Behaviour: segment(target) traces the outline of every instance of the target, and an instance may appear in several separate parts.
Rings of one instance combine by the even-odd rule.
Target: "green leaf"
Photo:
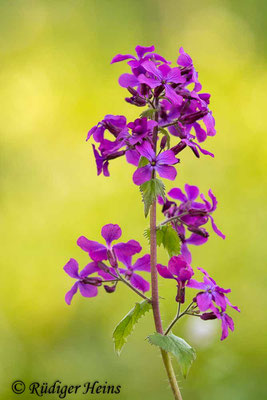
[[[140,186],[140,188],[142,195],[142,199],[144,203],[144,209],[145,217],[147,217],[150,208],[153,203],[157,198],[157,196],[165,197],[165,187],[162,181],[156,178],[149,180]]]
[[[196,358],[196,353],[194,349],[183,339],[172,334],[165,336],[158,333],[153,333],[155,334],[149,336],[148,339],[150,343],[159,347],[165,351],[173,354],[177,359],[182,373],[185,379],[187,376],[190,368],[193,362]]]
[[[172,227],[171,225],[162,225],[157,228],[157,246],[161,246],[162,243],[164,247],[167,250],[170,257],[180,254],[180,241],[179,237],[177,233]],[[144,235],[148,240],[150,243],[150,228],[148,228],[144,231]]]
[[[119,356],[123,347],[126,342],[128,337],[132,332],[136,324],[141,317],[148,311],[152,308],[152,304],[145,300],[139,303],[136,303],[135,307],[122,319],[116,327],[113,333],[113,338],[115,346],[115,350]]]
[[[157,110],[152,108],[149,108],[145,110],[140,114],[141,119],[142,118],[147,117],[145,118],[153,119],[154,115],[155,114]]]
[[[142,156],[141,157],[139,161],[138,168],[140,168],[148,164],[149,162],[150,161],[146,158]]]
[[[166,225],[166,227],[163,238],[162,242],[170,257],[171,257],[180,253],[180,240],[178,235],[171,225]]]

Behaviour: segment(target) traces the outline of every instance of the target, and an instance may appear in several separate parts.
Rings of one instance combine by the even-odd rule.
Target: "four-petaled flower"
[[[227,305],[228,305],[238,311],[240,311],[238,307],[232,305],[229,300],[225,295],[226,293],[230,293],[232,289],[225,289],[218,286],[213,278],[211,278],[207,272],[203,268],[198,268],[204,275],[203,282],[199,282],[193,279],[192,279],[187,283],[187,287],[196,289],[201,290],[196,296],[196,300],[199,310],[203,312],[213,308],[214,303],[224,311],[226,310]]]
[[[65,298],[66,303],[70,306],[73,296],[77,293],[78,287],[82,296],[87,297],[93,297],[97,296],[98,292],[97,287],[102,285],[102,279],[99,277],[87,277],[93,273],[100,272],[96,262],[91,262],[82,269],[79,273],[79,269],[78,262],[74,259],[72,257],[64,267],[65,272],[72,278],[76,279],[76,281],[70,290],[66,293]]]
[[[137,259],[133,265],[132,262],[132,257],[130,256],[126,256],[121,259],[121,262],[126,266],[126,270],[125,268],[119,268],[120,273],[124,275],[130,282],[134,287],[143,292],[146,292],[150,290],[150,284],[142,277],[138,274],[137,275],[136,271],[144,271],[149,272],[151,271],[150,260],[150,256],[151,255],[147,254],[142,257]]]
[[[112,246],[112,242],[119,239],[122,233],[120,227],[116,224],[108,224],[102,227],[101,234],[106,242],[106,246],[98,242],[90,240],[83,236],[79,237],[77,241],[78,246],[83,250],[88,253],[92,260],[96,261],[109,260],[113,267],[117,267],[117,261],[126,256],[131,256],[135,254],[140,252],[142,248],[138,242],[134,240],[130,240],[126,243],[118,243]]]
[[[152,176],[153,171],[157,172],[160,177],[166,178],[172,180],[176,179],[177,172],[173,165],[180,161],[175,157],[174,153],[170,150],[165,151],[156,155],[151,145],[147,142],[144,142],[140,145],[136,146],[137,151],[139,152],[141,156],[145,157],[149,162],[148,164],[142,167],[138,168],[135,172],[133,176],[133,181],[136,185],[140,185],[150,180]]]

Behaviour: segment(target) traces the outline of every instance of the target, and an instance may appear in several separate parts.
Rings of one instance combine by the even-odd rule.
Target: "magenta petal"
[[[76,282],[72,287],[70,290],[70,291],[67,292],[65,296],[65,300],[68,305],[70,305],[72,300],[73,296],[77,293],[78,287],[79,282]]]
[[[147,254],[142,257],[137,259],[132,268],[134,270],[145,271],[150,272],[151,270],[150,260],[150,256],[151,255]]]
[[[180,54],[178,58],[177,63],[182,66],[187,67],[191,65],[192,65],[192,59],[186,52],[185,54],[184,50],[182,46],[179,50]]]
[[[139,58],[142,58],[145,53],[154,51],[155,49],[156,48],[152,45],[153,46],[143,46],[137,45],[135,49],[137,54]]]
[[[186,184],[185,186],[185,190],[187,194],[188,200],[192,201],[196,199],[197,198],[199,194],[199,190],[197,186],[193,186],[193,185]]]
[[[165,94],[167,98],[171,100],[173,104],[177,105],[181,105],[183,100],[183,97],[177,94],[174,89],[170,86],[166,84],[165,85]]]
[[[159,154],[156,159],[157,160],[157,164],[163,164],[172,165],[177,163],[178,161],[175,156],[174,152],[172,150],[168,150]]]
[[[127,150],[125,154],[127,162],[136,166],[138,166],[140,158],[140,154],[135,150]]]
[[[160,71],[157,68],[154,62],[150,61],[145,61],[142,65],[147,71],[153,75],[160,81],[162,80],[162,75]]]
[[[138,76],[138,78],[139,82],[147,85],[151,88],[153,89],[154,88],[160,86],[160,81],[159,81],[155,79],[146,77],[146,76],[142,74]]]
[[[206,290],[206,286],[203,282],[199,282],[193,279],[190,279],[188,283],[187,282],[187,287],[200,290]]]
[[[177,172],[175,168],[176,167],[164,165],[160,165],[156,167],[156,171],[157,171],[160,177],[165,178],[171,180],[175,180],[177,173]]]
[[[132,256],[140,252],[142,248],[140,244],[137,241],[133,240],[129,240],[128,242],[124,243],[118,243],[113,246],[113,249],[118,259],[123,262],[127,256]]]
[[[234,332],[234,323],[231,317],[227,314],[224,315],[224,316],[228,325],[232,332],[233,330]]]
[[[107,250],[105,246],[95,241],[88,240],[86,237],[82,236],[78,238],[77,243],[79,247],[86,252],[88,252],[90,256],[94,261],[98,261],[107,260]]]
[[[155,153],[150,143],[146,141],[144,141],[141,145],[137,145],[136,148],[137,150],[140,154],[141,155],[146,158],[150,161],[152,161],[156,158]]]
[[[131,74],[125,73],[126,74],[122,74],[119,78],[119,82],[120,86],[124,87],[125,88],[130,87],[134,87],[139,85],[139,81],[138,80],[135,76]]]
[[[186,202],[187,200],[187,198],[180,188],[175,188],[171,189],[168,193],[168,195],[174,199],[180,200],[182,202]]]
[[[146,292],[150,290],[150,286],[149,282],[148,282],[142,277],[138,275],[133,273],[130,279],[130,283],[137,289],[143,291],[141,292]]]
[[[152,171],[153,169],[150,164],[143,167],[139,168],[134,172],[133,177],[133,181],[136,185],[140,185],[150,180],[151,180],[152,175]]]
[[[156,266],[159,274],[164,278],[169,279],[175,279],[171,273],[169,271],[167,267],[160,264],[156,264],[158,265]]]
[[[201,245],[207,242],[208,238],[206,236],[206,238],[197,234],[193,233],[187,240],[186,238],[186,242],[187,244],[198,245],[196,246]]]
[[[210,293],[204,292],[206,293],[201,293],[197,295],[197,303],[200,310],[201,311],[205,311],[209,309],[212,301],[212,295]]]
[[[193,125],[195,130],[197,139],[200,143],[206,140],[207,136],[207,135],[206,131],[197,123],[193,123],[195,124]]]
[[[121,228],[116,224],[108,224],[104,226],[103,225],[101,232],[102,237],[106,240],[107,246],[111,246],[110,245],[114,240],[118,240],[121,237],[122,233]]]
[[[187,267],[187,263],[184,258],[183,256],[179,255],[180,256],[175,256],[171,257],[168,263],[168,269],[171,274],[174,275],[178,276],[182,268],[186,268]]]
[[[80,278],[84,278],[87,277],[87,276],[99,271],[101,269],[98,266],[98,262],[94,261],[88,264],[81,270],[79,274]]]
[[[240,312],[240,309],[236,306],[235,306],[231,303],[227,297],[226,298],[226,303],[231,307],[237,311]]]
[[[208,136],[212,136],[216,135],[215,124],[215,122],[214,117],[213,117],[211,112],[204,116],[203,121],[206,126],[207,130],[207,134]]]
[[[75,259],[71,258],[63,268],[66,273],[71,277],[77,279],[79,279],[78,267],[78,263]]]
[[[98,292],[98,290],[96,286],[88,284],[85,284],[81,282],[78,282],[78,286],[81,294],[83,297],[93,297],[97,296]]]
[[[112,59],[111,64],[118,62],[119,62],[129,59],[133,59],[134,57],[132,55],[128,54],[125,55],[119,54],[117,55]]]
[[[217,292],[213,292],[213,294],[214,300],[217,306],[221,307],[224,312],[226,309],[227,304],[226,301],[225,296],[222,294]]]
[[[186,243],[182,243],[181,248],[181,254],[189,264],[191,263],[192,259],[191,253],[188,248]]]
[[[167,76],[168,82],[175,83],[181,83],[185,82],[185,79],[181,74],[180,68],[176,67],[170,70]]]
[[[209,216],[209,217],[211,221],[212,227],[215,233],[222,238],[225,239],[225,236],[217,227],[212,216]]]

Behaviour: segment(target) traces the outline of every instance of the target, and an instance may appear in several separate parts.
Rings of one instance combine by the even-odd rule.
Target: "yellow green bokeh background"
[[[70,308],[64,303],[64,295],[73,282],[61,269],[70,257],[77,258],[82,266],[89,259],[76,245],[76,239],[82,234],[93,239],[100,239],[100,226],[112,222],[121,224],[124,240],[135,238],[141,242],[145,252],[149,250],[142,233],[148,222],[144,219],[139,190],[132,183],[133,167],[120,160],[110,163],[111,178],[97,177],[91,147],[85,140],[87,131],[106,114],[124,114],[130,119],[137,117],[140,110],[124,102],[125,92],[117,83],[118,76],[129,69],[126,62],[110,66],[110,61],[116,53],[131,53],[137,44],[154,45],[159,52],[175,63],[180,45],[192,56],[204,90],[212,93],[211,106],[216,120],[217,136],[208,140],[205,147],[215,153],[215,159],[203,156],[197,160],[188,149],[182,153],[182,162],[178,169],[176,186],[183,186],[186,182],[198,185],[204,193],[211,187],[220,202],[214,219],[228,238],[224,241],[212,233],[207,245],[193,248],[193,266],[200,266],[208,270],[222,287],[232,287],[231,301],[240,306],[242,313],[230,312],[236,323],[236,330],[225,342],[219,342],[220,330],[216,322],[199,323],[185,318],[173,331],[189,341],[197,350],[197,358],[186,381],[179,375],[179,367],[175,365],[185,400],[224,399],[245,400],[266,398],[266,319],[264,315],[266,308],[266,190],[267,154],[266,123],[267,46],[266,27],[267,3],[263,1],[235,0],[174,1],[66,0],[5,1],[0,0],[0,22],[1,198],[1,240],[0,383],[0,398],[4,400],[18,398],[9,388],[13,380],[22,379],[27,384],[36,381],[53,383],[56,378],[67,384],[79,384],[96,380],[122,385],[121,395],[98,395],[91,398],[106,398],[159,400],[172,398],[157,349],[149,345],[145,339],[153,330],[152,315],[142,319],[119,359],[115,354],[111,337],[114,326],[129,310],[137,299],[124,286],[112,295],[103,293],[95,299],[86,299],[76,295]],[[160,281],[162,311],[164,323],[168,324],[175,311],[174,284]],[[166,263],[166,255],[160,250],[159,259]],[[66,398],[83,399],[82,394]],[[28,393],[19,398],[29,398]]]

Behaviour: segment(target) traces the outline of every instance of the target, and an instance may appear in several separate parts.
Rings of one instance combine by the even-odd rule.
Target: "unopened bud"
[[[164,149],[167,143],[168,138],[166,137],[168,136],[164,135],[161,140],[160,147],[162,149]]]

